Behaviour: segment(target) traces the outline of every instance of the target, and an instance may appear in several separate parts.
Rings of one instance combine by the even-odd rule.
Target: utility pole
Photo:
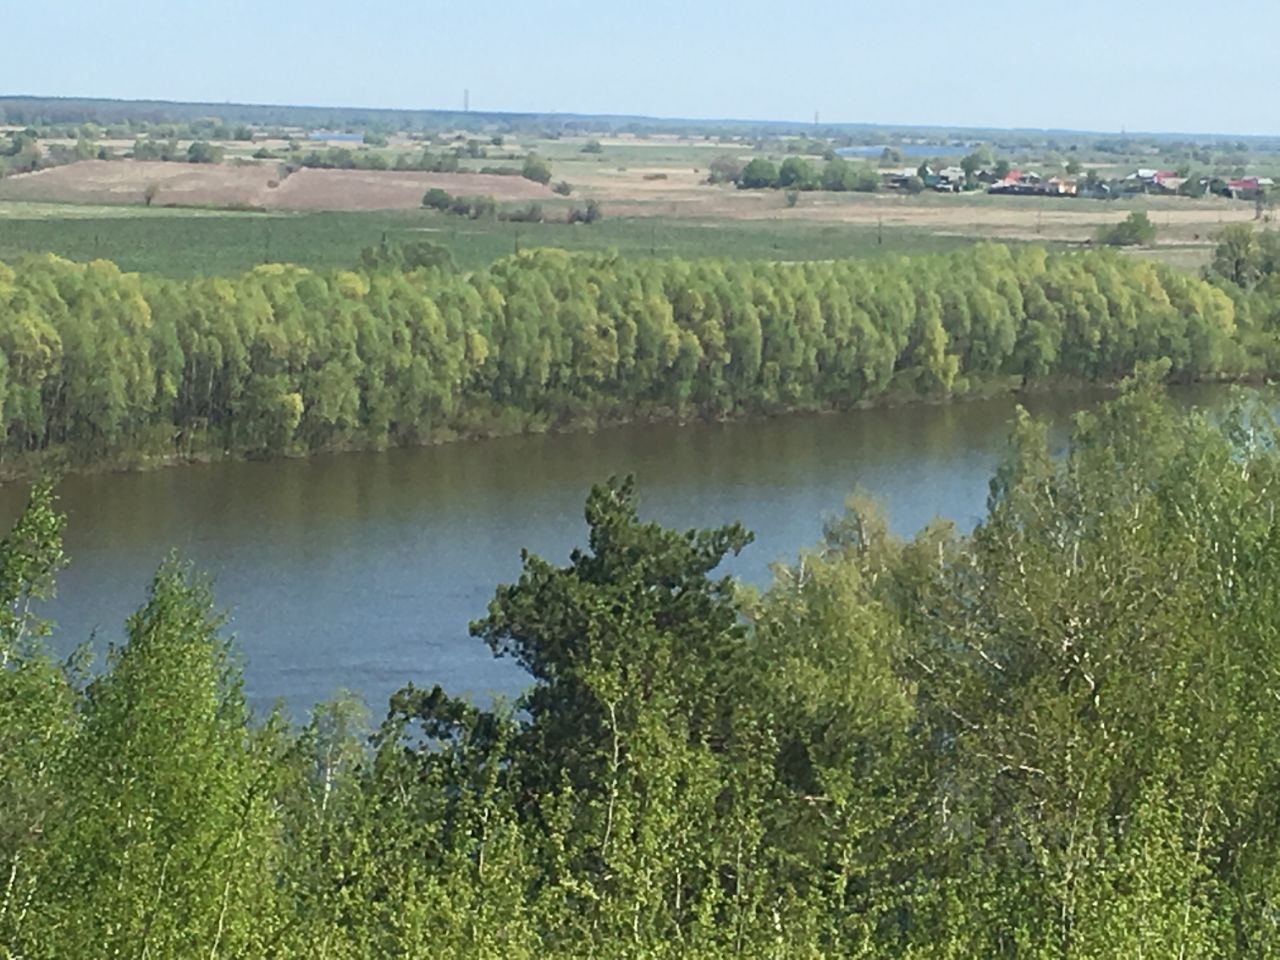
[[[877,220],[877,246],[883,246],[883,218],[881,214]]]

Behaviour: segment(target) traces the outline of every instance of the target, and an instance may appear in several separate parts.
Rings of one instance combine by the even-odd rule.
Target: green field
[[[265,261],[290,262],[316,268],[354,265],[361,249],[386,239],[394,241],[429,240],[448,246],[461,268],[476,269],[518,249],[557,247],[575,250],[614,250],[628,256],[718,256],[736,259],[821,260],[886,254],[940,251],[967,245],[971,240],[897,228],[797,221],[743,220],[708,222],[654,218],[612,219],[588,226],[559,223],[519,224],[495,221],[473,221],[449,215],[415,211],[284,213],[261,213],[0,203],[0,261],[10,262],[25,255],[50,252],[72,260],[110,259],[128,271],[145,271],[174,277],[239,273]]]

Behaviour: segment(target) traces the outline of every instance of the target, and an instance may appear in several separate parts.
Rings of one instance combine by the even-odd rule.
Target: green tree
[[[737,155],[729,153],[719,153],[710,161],[708,182],[713,184],[726,183],[737,183],[743,171],[744,164]]]
[[[1099,242],[1111,246],[1151,245],[1155,240],[1157,231],[1155,226],[1144,211],[1133,211],[1122,221],[1109,227],[1101,228],[1098,233]]]
[[[83,721],[68,761],[65,809],[49,830],[50,862],[41,892],[40,919],[31,941],[65,955],[148,950],[176,956],[200,948],[241,952],[263,948],[278,920],[269,879],[277,866],[268,760],[268,737],[251,734],[240,690],[206,592],[183,568],[169,564],[158,573],[145,607],[129,621],[129,645],[112,652],[108,673],[89,686],[83,707]]]
[[[994,154],[989,145],[982,144],[970,153],[963,157],[960,164],[965,174],[967,183],[973,184],[977,182],[978,176],[982,171],[992,170],[996,163]]]
[[[821,185],[824,190],[835,191],[849,191],[874,192],[879,186],[880,178],[870,167],[863,163],[851,163],[837,156],[826,163],[821,174]]]
[[[187,149],[187,162],[199,164],[216,164],[222,161],[224,152],[222,148],[204,141],[194,141]]]
[[[880,165],[884,167],[900,166],[903,162],[903,154],[898,148],[886,146],[882,151],[880,158]]]
[[[778,170],[776,185],[781,188],[793,188],[799,190],[805,190],[816,189],[819,184],[819,179],[811,164],[801,157],[793,156],[785,159]]]
[[[522,168],[522,176],[526,179],[543,184],[549,184],[552,178],[551,166],[543,159],[535,154],[531,153],[525,158]]]
[[[424,194],[422,202],[422,207],[443,211],[448,210],[452,205],[454,198],[447,192],[439,188],[431,188]]]
[[[1214,235],[1215,245],[1213,260],[1209,269],[1212,273],[1240,287],[1248,289],[1254,286],[1266,275],[1275,271],[1277,262],[1273,252],[1277,246],[1271,232],[1259,233],[1249,224],[1234,224],[1225,227]]]
[[[755,157],[742,170],[738,180],[738,186],[743,189],[758,189],[775,187],[778,183],[779,173],[777,166],[764,157]]]

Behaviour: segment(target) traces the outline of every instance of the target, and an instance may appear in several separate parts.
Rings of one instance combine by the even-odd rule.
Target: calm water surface
[[[379,716],[389,694],[409,681],[478,697],[516,694],[524,684],[520,670],[468,636],[468,622],[482,615],[496,585],[517,577],[522,546],[560,563],[585,537],[582,504],[592,483],[623,472],[637,475],[643,516],[683,528],[741,520],[757,539],[729,568],[745,580],[765,582],[769,564],[819,540],[823,519],[839,511],[847,494],[860,486],[884,501],[895,529],[906,536],[938,516],[969,530],[983,511],[989,477],[1005,446],[1014,400],[1007,399],[725,424],[623,428],[590,435],[527,437],[294,461],[200,465],[153,472],[70,477],[60,487],[71,567],[63,573],[50,614],[59,622],[54,644],[63,653],[92,636],[98,650],[121,638],[124,618],[142,602],[149,576],[172,548],[211,574],[245,659],[247,693],[260,708],[282,697],[298,717],[342,687],[358,692]],[[1024,398],[1031,411],[1052,421],[1060,443],[1072,413],[1097,401],[1098,394]],[[20,509],[26,490],[14,485],[0,488],[0,511],[6,524]],[[1220,402],[1224,391],[1203,389],[1178,393],[1182,402]]]

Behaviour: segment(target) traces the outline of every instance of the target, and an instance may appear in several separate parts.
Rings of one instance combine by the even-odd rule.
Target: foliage
[[[588,140],[585,145],[581,148],[581,152],[585,154],[601,154],[605,151],[602,145],[598,140]]]
[[[776,187],[778,183],[779,173],[778,167],[771,161],[764,157],[755,157],[744,167],[737,181],[739,187],[743,189],[758,189]]]
[[[503,211],[499,214],[499,218],[510,222],[525,223],[542,223],[546,218],[542,205],[536,202],[531,202],[528,206],[522,209]]]
[[[1133,211],[1122,221],[1111,226],[1101,228],[1098,233],[1098,242],[1111,246],[1151,245],[1156,238],[1156,228],[1145,211]]]
[[[1275,798],[1280,766],[1275,572],[1280,568],[1280,432],[1262,404],[1244,400],[1224,416],[1175,413],[1158,390],[1168,361],[1143,366],[1115,401],[1079,419],[1062,455],[1052,456],[1046,427],[1019,412],[983,518],[970,537],[936,523],[906,542],[893,537],[875,505],[855,496],[815,549],[778,568],[766,591],[746,590],[721,570],[752,538],[739,524],[680,533],[642,519],[630,480],[596,486],[586,502],[587,542],[561,566],[526,552],[516,582],[499,587],[472,635],[526,670],[530,686],[514,706],[480,707],[435,690],[402,689],[371,737],[359,706],[340,696],[296,730],[277,717],[251,719],[240,693],[239,671],[205,584],[181,563],[166,561],[101,674],[92,679],[47,657],[25,600],[46,595],[61,563],[62,519],[45,484],[0,547],[0,646],[1,952],[16,957],[122,956],[525,957],[1276,957],[1274,898],[1280,858]]]
[[[58,456],[76,464],[211,451],[261,455],[415,443],[461,434],[632,418],[740,414],[847,406],[887,396],[960,396],[984,382],[1051,375],[1114,381],[1143,359],[1171,357],[1173,377],[1229,377],[1253,372],[1272,362],[1274,329],[1212,285],[1153,264],[1104,253],[1050,255],[1040,249],[981,246],[945,256],[817,263],[633,260],[538,249],[468,275],[437,271],[402,273],[379,251],[360,270],[319,273],[283,264],[265,264],[241,276],[174,281],[122,272],[104,260],[82,265],[43,256],[0,269],[0,405],[4,458]],[[468,216],[493,217],[492,201],[462,198]]]
[[[550,184],[552,177],[551,167],[544,159],[532,153],[525,158],[522,168],[522,176],[526,179],[543,184]]]
[[[779,168],[775,186],[782,188],[787,188],[799,190],[807,190],[816,189],[820,183],[818,175],[809,162],[799,156],[790,156],[785,159]]]
[[[446,191],[440,188],[431,188],[424,195],[422,201],[422,207],[443,211],[447,211],[451,206],[454,198]]]
[[[489,196],[479,197],[456,197],[439,188],[431,188],[424,195],[421,205],[425,208],[478,220],[484,218],[491,219],[497,216],[497,205],[495,199]]]
[[[982,144],[961,159],[960,165],[965,174],[967,183],[971,185],[977,182],[980,174],[991,169],[996,163],[994,153],[989,145]]]
[[[451,253],[447,247],[429,241],[389,242],[385,238],[379,245],[364,248],[361,252],[359,262],[362,269],[369,272],[380,271],[403,272],[426,268],[438,268],[452,273],[457,269]]]
[[[739,157],[731,153],[719,153],[709,163],[709,171],[708,182],[712,184],[727,183],[737,183],[742,175],[744,165]]]
[[[335,147],[323,151],[312,150],[304,154],[299,153],[291,162],[292,166],[326,169],[408,170],[441,173],[453,173],[461,169],[457,152],[436,155],[425,149],[420,154],[400,153],[391,157],[387,152],[365,149],[353,150],[346,147]]]
[[[591,224],[596,223],[603,219],[603,210],[595,199],[588,199],[585,208],[580,209],[576,208],[570,211],[568,218],[568,223],[576,223]]]
[[[766,158],[756,157],[744,167],[733,156],[719,157],[713,162],[709,182],[716,183],[730,181],[745,189],[775,188],[804,191],[813,190],[873,192],[879,188],[880,178],[870,166],[862,162],[852,163],[841,157],[832,156],[819,171],[805,158],[793,155],[786,158],[779,167]]]
[[[896,147],[885,146],[881,153],[879,162],[882,167],[887,167],[900,166],[903,162],[903,153]]]
[[[875,192],[879,187],[880,179],[876,172],[865,163],[852,163],[840,157],[836,157],[826,163],[821,174],[821,188],[830,191],[842,191]]]
[[[188,163],[203,164],[216,164],[222,161],[224,153],[223,148],[204,141],[194,141],[188,148],[186,155]]]
[[[1225,227],[1214,236],[1216,243],[1213,259],[1209,269],[1209,276],[1220,278],[1244,289],[1252,289],[1268,278],[1280,274],[1280,234],[1273,230],[1255,231],[1252,226],[1245,224],[1234,224]]]

